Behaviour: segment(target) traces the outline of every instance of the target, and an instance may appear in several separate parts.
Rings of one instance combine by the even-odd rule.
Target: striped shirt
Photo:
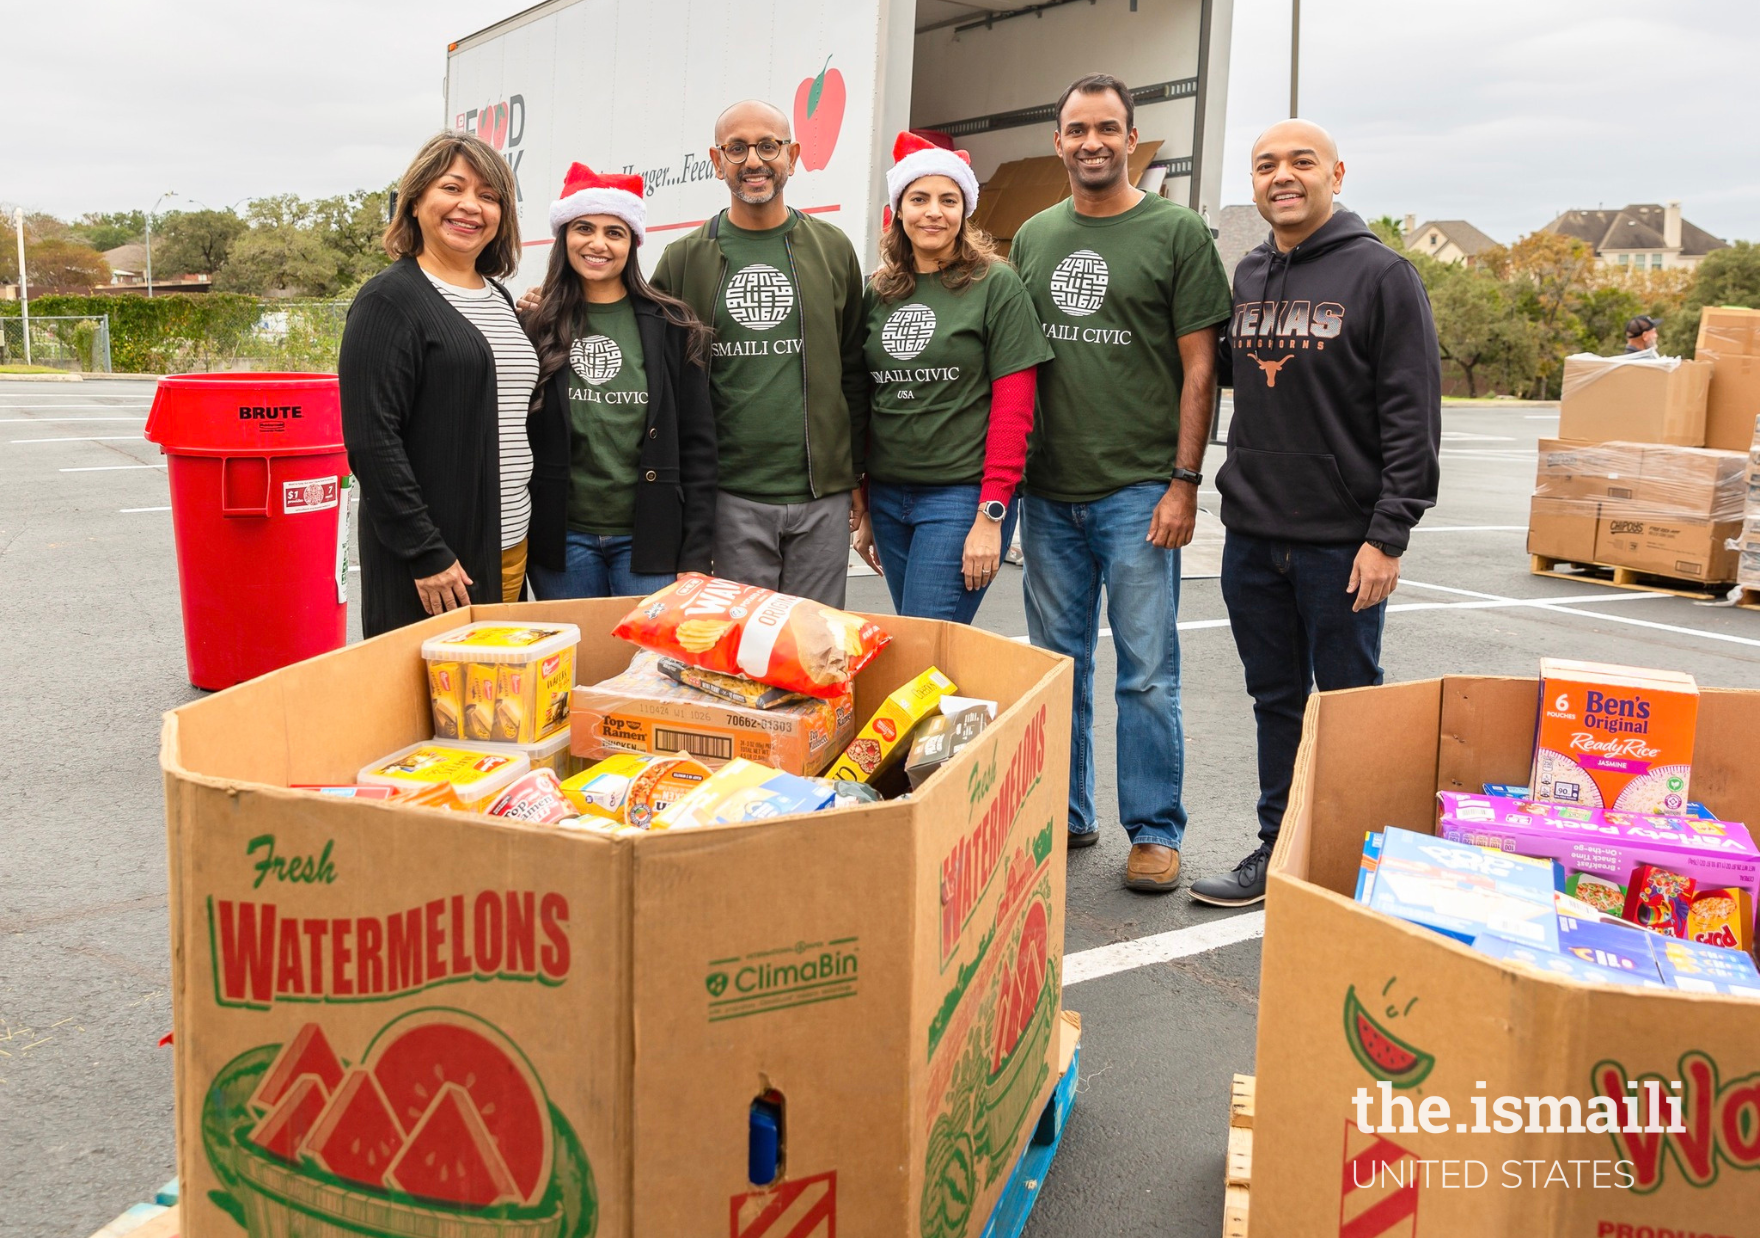
[[[501,541],[502,549],[518,545],[527,535],[531,514],[530,481],[534,465],[526,429],[531,397],[539,376],[539,363],[533,347],[505,296],[487,279],[481,289],[459,288],[425,272],[438,290],[484,336],[493,354],[497,383],[500,472]]]

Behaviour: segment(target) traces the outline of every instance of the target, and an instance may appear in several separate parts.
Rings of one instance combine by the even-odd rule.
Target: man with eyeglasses
[[[732,195],[727,209],[667,247],[654,274],[653,285],[684,300],[717,332],[711,369],[711,396],[717,419],[720,482],[714,552],[717,575],[842,607],[845,601],[851,509],[857,494],[868,415],[867,371],[863,359],[862,277],[854,247],[838,227],[785,206],[783,192],[800,152],[785,114],[766,102],[735,103],[718,118],[710,161]]]

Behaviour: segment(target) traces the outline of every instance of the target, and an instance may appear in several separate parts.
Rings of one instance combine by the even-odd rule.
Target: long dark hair
[[[913,247],[904,229],[901,213],[894,213],[889,226],[883,234],[880,243],[881,266],[871,276],[871,283],[881,300],[889,303],[914,296],[917,279]],[[1006,261],[996,251],[991,237],[963,214],[952,260],[938,275],[947,290],[958,292],[984,277],[991,265]]]
[[[540,303],[525,325],[539,358],[540,376],[533,400],[539,399],[549,379],[568,364],[573,340],[591,332],[581,278],[569,263],[565,231],[556,238],[541,291]],[[636,245],[632,244],[621,276],[630,297],[655,303],[668,323],[687,332],[686,359],[692,364],[707,366],[714,337],[713,329],[702,322],[684,301],[654,289],[641,273]]]

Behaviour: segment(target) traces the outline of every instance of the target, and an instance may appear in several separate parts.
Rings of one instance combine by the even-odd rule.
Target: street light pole
[[[153,297],[151,231],[153,216],[159,205],[168,197],[178,196],[174,191],[167,191],[158,198],[147,213],[145,223],[146,269],[146,295],[149,299]]]
[[[1293,120],[1299,115],[1298,104],[1300,21],[1300,0],[1292,0],[1291,58],[1290,63],[1290,116]]]
[[[32,363],[29,327],[28,296],[28,275],[26,270],[23,207],[15,208],[14,218],[17,240],[17,246],[25,363],[28,367]]]

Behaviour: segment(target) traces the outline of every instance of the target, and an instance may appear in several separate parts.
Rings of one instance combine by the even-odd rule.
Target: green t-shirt
[[[719,487],[740,497],[764,503],[797,503],[812,500],[808,477],[801,311],[785,235],[796,223],[793,214],[783,226],[758,232],[740,229],[723,217],[717,239],[727,263],[714,313],[716,337],[710,374],[712,403],[717,421]]]
[[[571,431],[571,473],[567,517],[570,530],[605,535],[632,534],[639,458],[648,412],[649,396],[643,349],[634,308],[627,296],[611,304],[587,304],[588,320],[593,333],[572,341],[568,385]]]
[[[1035,215],[1020,227],[1010,250],[1056,355],[1039,373],[1037,414],[1023,484],[1030,493],[1055,501],[1090,502],[1142,481],[1167,482],[1176,463],[1182,371],[1177,336],[1228,320],[1232,294],[1213,239],[1198,214],[1151,193],[1123,215],[1099,218],[1078,215],[1069,199]]]
[[[866,475],[880,482],[933,485],[976,484],[983,480],[992,381],[1053,357],[1019,276],[1005,263],[992,264],[983,277],[955,293],[937,276],[918,276],[913,294],[902,301],[884,302],[869,284],[864,295],[866,330],[865,358],[873,383]]]

